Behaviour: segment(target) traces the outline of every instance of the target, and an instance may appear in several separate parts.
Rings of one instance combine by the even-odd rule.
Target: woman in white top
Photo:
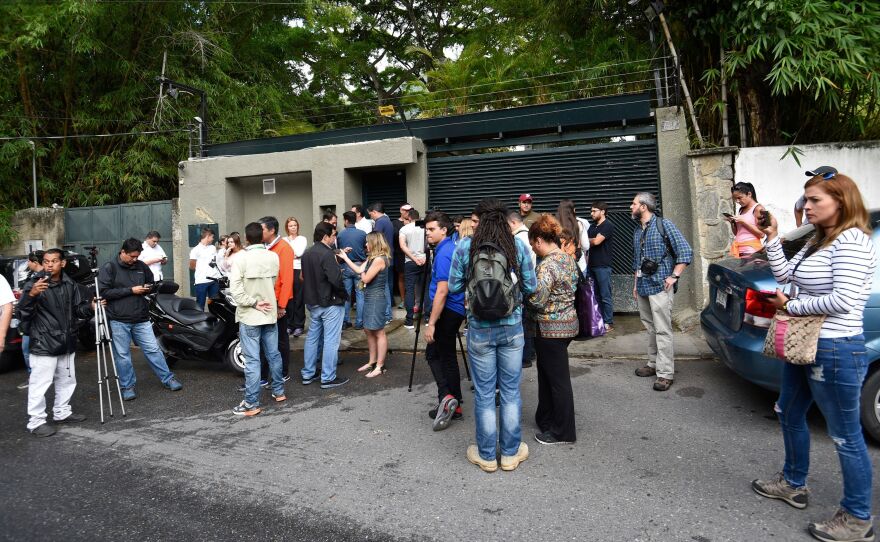
[[[580,218],[576,216],[576,209],[573,200],[569,199],[564,199],[560,201],[557,211],[556,217],[562,228],[571,232],[577,242],[575,259],[581,274],[585,274],[587,269],[587,260],[590,243],[588,232],[589,228],[589,222],[585,219]]]
[[[860,393],[867,369],[867,358],[863,328],[863,312],[871,290],[878,257],[870,236],[869,216],[858,188],[849,177],[831,172],[813,177],[805,184],[806,215],[816,228],[816,237],[789,261],[783,253],[775,219],[766,229],[768,258],[776,280],[781,283],[790,282],[798,291],[797,296],[789,298],[779,289],[771,300],[778,309],[795,316],[826,315],[818,340],[817,360],[811,365],[783,364],[781,390],[775,408],[781,423],[785,452],[784,470],[769,480],[755,480],[751,486],[759,495],[784,501],[797,508],[807,507],[808,493],[806,485],[809,463],[810,438],[806,415],[812,403],[816,403],[825,418],[829,435],[835,443],[843,477],[843,496],[839,509],[829,521],[809,524],[810,533],[821,540],[873,540],[871,519],[872,465],[866,447],[860,421]]]
[[[218,265],[225,274],[229,273],[231,270],[234,257],[243,249],[239,232],[233,232],[226,236],[225,246],[221,246],[221,252],[223,256],[222,261]]]
[[[293,314],[290,320],[294,338],[302,335],[305,325],[305,309],[302,290],[303,284],[301,269],[301,258],[307,247],[308,243],[306,237],[299,234],[300,228],[300,224],[297,218],[291,216],[287,218],[285,225],[285,230],[287,234],[286,240],[292,248],[294,253],[294,261],[293,266],[294,270],[293,289]]]

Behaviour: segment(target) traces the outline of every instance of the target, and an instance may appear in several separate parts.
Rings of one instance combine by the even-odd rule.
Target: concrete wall
[[[61,247],[64,243],[64,209],[42,208],[30,208],[17,211],[12,218],[11,226],[17,233],[17,238],[15,242],[9,245],[0,247],[0,254],[9,256],[26,254],[29,252],[26,242],[32,240],[38,240],[42,242],[42,249]]]
[[[689,146],[687,127],[683,109],[672,107],[655,109],[662,206],[662,214],[676,225],[694,249],[698,251],[699,239],[698,231],[694,226],[694,186],[689,177],[687,157]],[[682,328],[688,328],[698,324],[698,300],[701,276],[693,266],[683,274],[675,300],[673,315],[676,325]],[[632,284],[625,290],[631,298]]]
[[[182,233],[179,240],[175,237],[176,276],[188,276],[188,247],[184,233],[188,224],[216,221],[221,232],[240,231],[246,223],[272,213],[281,220],[292,214],[301,220],[303,235],[310,239],[313,227],[321,218],[321,206],[334,205],[339,216],[353,203],[362,200],[359,172],[372,168],[405,167],[407,176],[407,198],[419,210],[427,207],[427,164],[425,147],[419,139],[407,137],[267,154],[193,159],[180,163],[179,188],[179,214]],[[263,178],[276,178],[276,195],[264,197],[261,184]],[[182,284],[182,293],[188,292],[187,284]]]
[[[803,186],[807,179],[803,171],[823,165],[830,165],[854,179],[859,186],[869,208],[873,209],[880,208],[880,141],[797,145],[804,154],[799,157],[801,165],[789,156],[781,160],[788,147],[782,146],[742,148],[735,161],[735,181],[753,182],[760,202],[768,208],[780,222],[780,231],[785,232],[795,227],[793,211],[794,203],[803,194]]]
[[[709,290],[706,277],[709,265],[725,257],[729,249],[732,238],[731,228],[723,218],[722,213],[733,213],[733,206],[730,190],[733,184],[733,164],[737,151],[736,147],[721,148],[692,151],[687,156],[690,182],[694,196],[693,201],[695,216],[693,221],[694,239],[694,260],[689,271],[695,279],[694,305],[698,310],[705,305]]]

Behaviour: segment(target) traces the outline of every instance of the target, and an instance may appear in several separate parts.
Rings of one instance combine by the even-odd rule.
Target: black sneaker
[[[533,366],[533,361],[531,360],[524,360],[522,363],[522,368],[529,368]]]
[[[321,389],[331,389],[339,387],[349,382],[349,379],[338,377],[332,381],[328,382],[321,382]]]
[[[443,430],[448,427],[458,405],[457,399],[451,395],[447,395],[440,404],[437,410],[437,414],[432,425],[434,432]]]
[[[349,322],[344,322],[341,329],[346,330],[352,327],[352,324]]]
[[[43,424],[37,427],[30,431],[31,434],[37,437],[47,437],[55,434],[56,430],[52,426],[47,423],[43,423]]]
[[[545,445],[564,444],[574,444],[574,441],[565,441],[557,439],[549,430],[543,433],[539,433],[535,435],[535,440],[540,443]]]
[[[463,411],[461,406],[459,405],[455,410],[451,418],[453,420],[458,420],[463,418]],[[428,416],[433,420],[436,418],[438,409],[435,408],[428,411]]]
[[[61,419],[56,419],[53,421],[57,424],[77,423],[85,421],[87,419],[85,415],[77,414],[72,412],[68,417]]]
[[[501,403],[500,390],[496,390],[495,397],[495,404],[496,408],[501,406]]]
[[[302,382],[301,380],[302,385],[309,385],[319,380],[320,377],[317,374],[307,378],[302,378]]]

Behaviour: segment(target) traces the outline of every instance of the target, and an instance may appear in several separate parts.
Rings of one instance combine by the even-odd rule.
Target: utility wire
[[[193,131],[188,129],[171,129],[169,130],[143,131],[138,133],[138,131],[117,133],[89,134],[60,135],[56,136],[28,136],[0,137],[0,141],[29,140],[57,140],[70,139],[93,138],[102,138],[124,136],[136,136]]]

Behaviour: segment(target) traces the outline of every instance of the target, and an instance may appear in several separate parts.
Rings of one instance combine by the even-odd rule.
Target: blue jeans
[[[355,291],[355,308],[356,312],[355,323],[355,327],[363,327],[363,321],[364,299],[363,290],[356,288],[357,284],[361,277],[354,273],[351,269],[347,267],[343,271],[343,282],[346,292],[349,296],[345,303],[343,321],[348,324],[350,320],[350,313],[351,305],[350,294],[353,288]]]
[[[121,388],[133,388],[136,383],[136,379],[132,362],[130,348],[132,340],[139,347],[149,363],[153,371],[163,384],[167,384],[175,376],[169,369],[164,355],[157,342],[150,322],[128,323],[114,320],[110,320],[110,326],[112,338],[112,348]]]
[[[313,305],[306,305],[311,315],[311,323],[307,334],[304,352],[304,367],[301,372],[302,378],[307,380],[315,375],[319,350],[323,338],[322,368],[321,379],[323,383],[330,382],[336,379],[336,372],[343,317],[343,305],[337,305],[324,307]]]
[[[219,283],[216,281],[212,281],[208,283],[197,284],[195,285],[196,303],[199,308],[203,310],[205,305],[206,299],[215,297],[219,292]]]
[[[421,293],[424,299],[423,276],[424,266],[420,266],[414,262],[410,261],[405,263],[405,289],[404,300],[406,311],[406,323],[412,323],[414,316],[414,309],[418,295]],[[417,304],[424,310],[424,303],[422,299]]]
[[[603,267],[591,267],[589,271],[595,285],[595,292],[598,298],[597,300],[601,311],[604,323],[609,325],[613,324],[613,302],[611,284],[612,267],[601,266]]]
[[[29,360],[30,355],[29,348],[29,335],[22,335],[22,350],[24,362],[28,373],[29,375],[31,371]]]
[[[261,361],[261,349],[267,360],[274,394],[278,396],[285,394],[282,378],[282,359],[278,347],[278,324],[272,324],[252,326],[239,323],[239,336],[245,361],[245,403],[254,406],[259,405],[260,391]]]
[[[785,449],[784,477],[793,487],[805,486],[809,467],[810,436],[806,420],[807,412],[814,400],[824,416],[829,436],[835,443],[843,477],[843,498],[839,505],[858,519],[867,519],[871,517],[872,487],[871,461],[866,446],[860,422],[860,391],[867,369],[866,349],[863,335],[843,338],[819,339],[815,365],[801,366],[784,363],[780,394],[775,409],[781,423]]]
[[[497,382],[501,396],[500,417],[500,446],[502,455],[514,456],[518,451],[521,440],[521,406],[520,383],[522,368],[523,333],[521,323],[487,328],[469,327],[467,336],[468,352],[475,392],[475,402],[476,440],[481,458],[488,461],[495,461],[499,436],[496,422],[495,391]]]
[[[394,281],[393,264],[390,264],[391,266],[386,275],[387,275],[388,288],[386,290],[386,304],[385,317],[386,321],[390,321],[392,318],[392,311],[393,295]]]

